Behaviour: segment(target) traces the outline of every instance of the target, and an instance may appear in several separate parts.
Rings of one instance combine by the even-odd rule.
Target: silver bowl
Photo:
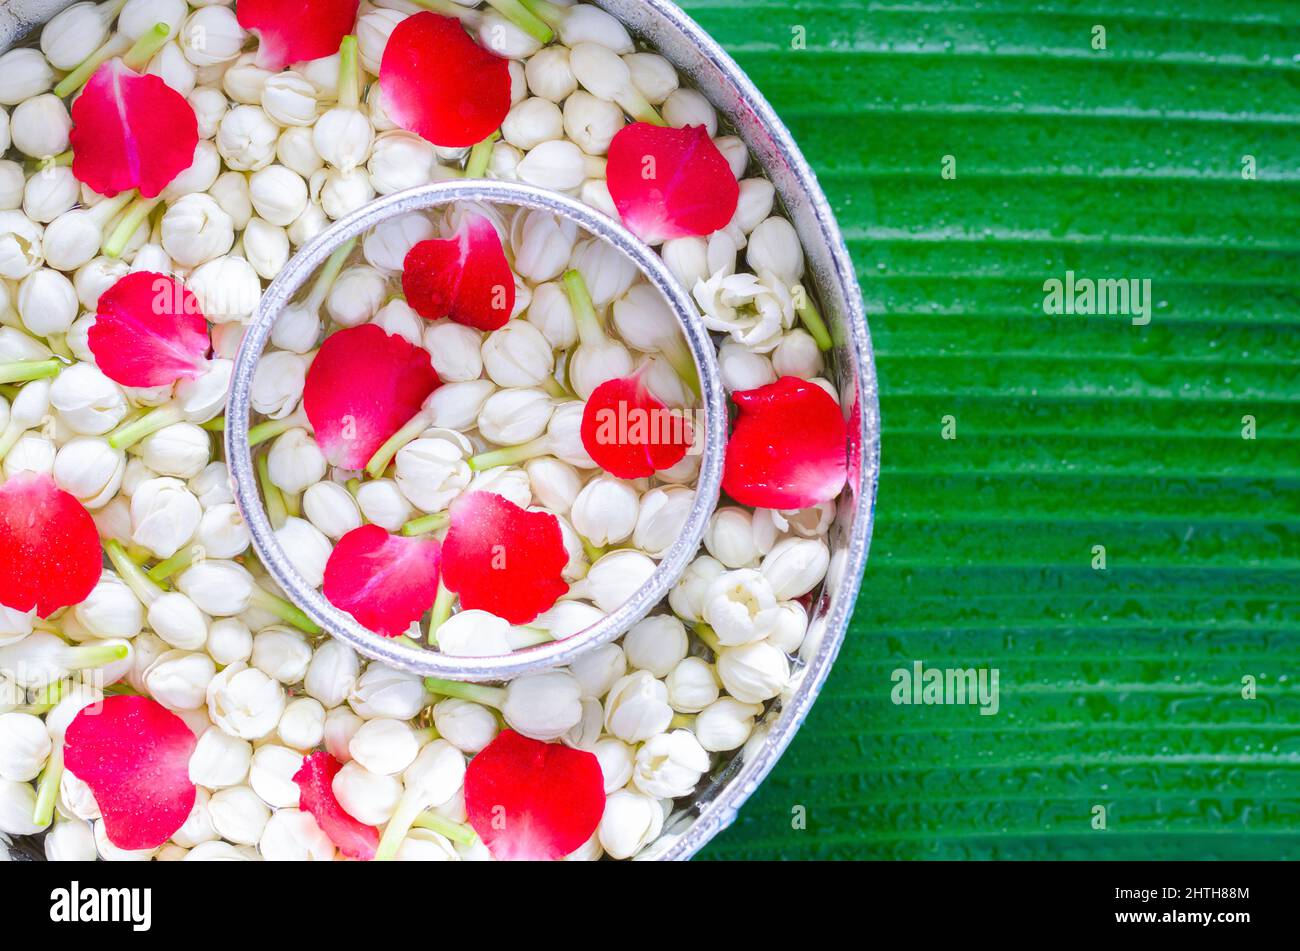
[[[860,462],[841,502],[831,539],[833,557],[823,592],[813,610],[808,636],[799,654],[802,662],[780,702],[743,750],[687,803],[676,810],[644,857],[686,860],[735,820],[738,810],[770,772],[808,714],[841,647],[854,608],[870,543],[880,463],[878,388],[871,341],[855,271],[832,210],[813,173],[785,125],[731,57],[670,0],[593,0],[672,62],[705,94],[749,147],[770,178],[803,243],[810,275],[835,341],[835,367],[844,405],[857,408],[849,424],[860,439]],[[0,0],[0,51],[15,44],[74,0]]]
[[[658,256],[620,224],[569,196],[528,185],[484,180],[443,181],[383,197],[328,228],[300,250],[264,293],[236,357],[226,414],[226,452],[235,499],[249,529],[255,551],[275,583],[324,631],[345,641],[366,656],[424,676],[464,681],[502,680],[570,663],[587,650],[617,638],[661,602],[696,554],[719,497],[728,414],[713,345],[692,300]],[[248,440],[253,377],[277,319],[338,247],[394,217],[466,202],[542,211],[573,222],[587,234],[614,246],[635,263],[648,281],[662,293],[678,319],[699,375],[704,422],[700,470],[688,522],[653,574],[624,604],[591,626],[568,637],[502,655],[474,657],[452,655],[406,646],[375,634],[333,605],[296,571],[275,536],[258,488]]]

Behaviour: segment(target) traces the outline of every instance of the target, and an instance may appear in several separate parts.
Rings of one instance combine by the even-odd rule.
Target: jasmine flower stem
[[[18,361],[0,364],[0,382],[5,384],[27,382],[56,376],[64,365],[61,361],[54,359],[39,361]]]
[[[303,611],[287,601],[274,595],[255,585],[250,605],[269,612],[289,624],[308,634],[319,635],[321,630]]]
[[[193,547],[181,550],[170,558],[160,562],[151,569],[146,572],[147,577],[157,583],[162,584],[177,573],[190,567],[193,561]]]
[[[179,409],[169,404],[150,411],[143,416],[118,428],[108,438],[108,442],[114,449],[125,450],[149,435],[166,427],[182,421],[183,417]]]
[[[322,267],[305,302],[305,306],[314,312],[319,310],[356,247],[357,239],[353,237],[334,252]]]
[[[605,343],[606,337],[601,321],[595,310],[591,297],[582,275],[577,269],[571,269],[563,274],[563,281],[576,322],[581,344],[585,346],[595,346]]]
[[[408,443],[419,437],[428,426],[428,416],[421,410],[405,425],[379,448],[367,463],[365,470],[372,478],[380,478],[398,451]]]
[[[122,34],[116,32],[106,44],[93,53],[54,87],[54,94],[63,100],[76,92],[87,82],[100,65],[128,49],[129,40]]]
[[[163,591],[144,571],[140,566],[130,558],[120,542],[110,539],[105,544],[105,551],[114,569],[141,602],[147,607],[160,597]]]
[[[565,8],[545,0],[519,0],[530,12],[553,28],[557,28],[563,21],[568,12]]]
[[[456,595],[448,589],[440,578],[436,595],[431,611],[427,640],[431,647],[436,645],[436,635],[438,628],[450,618]]]
[[[215,418],[199,425],[206,431],[224,433],[226,426],[226,421],[224,415]]]
[[[469,154],[465,170],[465,176],[469,178],[483,178],[486,172],[490,161],[494,143],[502,136],[499,130],[494,132],[485,139],[473,146]]]
[[[450,523],[450,515],[445,512],[426,515],[409,521],[401,528],[401,534],[408,537],[414,537],[439,531]]]
[[[33,816],[34,825],[44,828],[52,822],[54,809],[58,796],[60,782],[64,767],[63,756],[63,745],[60,741],[56,743],[38,783],[37,796]]]
[[[287,519],[288,513],[283,496],[280,490],[272,481],[269,475],[269,464],[267,458],[264,454],[257,460],[256,468],[269,519],[275,529],[282,527]]]
[[[477,11],[457,3],[452,0],[409,0],[412,4],[418,7],[451,17],[466,21],[475,19],[474,15]]]
[[[340,69],[338,89],[338,105],[342,108],[356,110],[360,101],[358,61],[358,42],[355,35],[344,36],[340,49]]]
[[[470,845],[477,840],[477,834],[468,824],[456,823],[430,811],[426,811],[417,816],[412,825],[417,828],[421,828],[436,832],[454,842],[464,845]]]
[[[523,444],[482,453],[470,458],[468,464],[472,471],[480,472],[501,466],[512,465],[547,454],[550,444],[549,439],[544,436]]]
[[[554,37],[554,32],[546,22],[533,12],[519,0],[487,0],[488,5],[494,8],[506,19],[543,44],[549,43]]]
[[[814,339],[820,349],[824,352],[832,349],[833,343],[830,333],[818,309],[806,289],[801,286],[795,289],[795,300],[802,300],[801,304],[796,305],[796,311],[807,330]]]
[[[147,199],[138,196],[131,204],[103,244],[102,250],[105,256],[112,258],[120,257],[132,237],[140,226],[159,203],[159,198]]]
[[[425,685],[432,692],[441,696],[458,698],[475,702],[499,709],[506,699],[506,690],[502,688],[426,677]]]
[[[124,63],[128,68],[138,71],[143,70],[156,53],[166,44],[170,33],[170,28],[166,23],[158,22],[150,30],[145,32],[126,53],[122,58]]]
[[[694,626],[695,633],[716,655],[720,652],[722,645],[712,627],[706,623],[700,622]]]

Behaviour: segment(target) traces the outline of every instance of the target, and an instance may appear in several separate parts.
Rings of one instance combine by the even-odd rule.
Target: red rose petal
[[[701,125],[679,129],[634,122],[616,133],[608,149],[607,183],[615,205],[625,225],[651,245],[679,237],[708,235],[728,225],[736,213],[740,188],[726,160]]]
[[[415,416],[439,382],[427,352],[371,323],[337,332],[325,341],[308,371],[304,387],[303,406],[323,452],[331,463],[347,469],[360,469],[388,439]]]
[[[438,586],[441,546],[436,540],[426,537],[409,538],[391,535],[378,525],[366,525],[351,531],[342,537],[328,559],[324,577],[323,593],[330,602],[376,633],[390,637],[402,635],[432,607]]]
[[[360,0],[238,0],[236,10],[238,22],[244,29],[257,34],[259,38],[256,62],[259,68],[278,71],[290,64],[330,56],[339,50],[342,40],[351,30],[357,18]]]
[[[78,604],[87,598],[101,576],[103,557],[95,522],[76,497],[58,488],[52,478],[46,473],[19,472],[0,485],[0,605],[25,613],[34,607],[40,617],[47,617],[63,607]]]
[[[154,198],[182,172],[192,166],[199,138],[196,115],[187,100],[156,76],[136,74],[117,58],[99,67],[72,106],[70,140],[74,156],[72,167],[75,178],[107,198],[137,187],[145,198]]]
[[[88,331],[88,343],[99,367],[105,375],[124,386],[141,387],[161,386],[200,376],[207,367],[210,344],[208,326],[197,298],[179,282],[163,274],[140,271],[124,277],[99,297],[97,318]]]
[[[551,607],[569,588],[561,575],[568,559],[559,522],[553,514],[527,511],[493,492],[475,491],[460,497],[451,507],[451,525],[443,544],[443,584],[459,596],[462,609],[483,609],[514,624],[526,624]]]
[[[109,696],[79,712],[66,731],[64,756],[67,769],[88,785],[101,811],[108,840],[121,850],[145,850],[160,847],[183,825],[194,807],[197,791],[188,774],[189,759],[198,740],[182,719],[150,698],[135,696]]]
[[[597,758],[589,752],[527,738],[511,730],[504,730],[469,762],[465,777],[465,804],[469,822],[494,857],[501,860],[557,860],[577,850],[594,834],[603,815],[606,800],[602,772]]]
[[[442,147],[467,147],[482,141],[500,127],[511,105],[508,61],[480,47],[465,31],[458,20],[426,11],[404,19],[392,32],[381,63],[380,79],[386,113],[398,126]]]
[[[320,751],[305,757],[301,769],[292,777],[300,790],[299,808],[311,814],[321,829],[344,855],[354,859],[369,860],[373,858],[379,842],[379,833],[376,828],[361,823],[345,812],[335,796],[332,787],[333,779],[343,765],[328,752]]]
[[[788,375],[764,387],[731,395],[740,411],[728,444],[722,484],[725,492],[738,503],[756,507],[786,510],[807,508],[835,498],[846,484],[848,432],[841,410],[829,394],[816,385]]]
[[[408,304],[423,317],[432,320],[448,317],[455,322],[484,331],[496,330],[508,323],[515,304],[516,285],[497,230],[487,218],[479,215],[467,215],[456,235],[451,239],[422,241],[412,247],[404,261],[403,288]]]
[[[670,468],[684,457],[692,442],[690,421],[683,412],[671,410],[651,394],[638,375],[606,381],[594,390],[585,405],[581,429],[582,442],[591,458],[606,471],[621,478],[630,479],[648,477],[658,470]]]

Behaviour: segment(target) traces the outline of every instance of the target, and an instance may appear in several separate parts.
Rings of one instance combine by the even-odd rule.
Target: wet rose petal
[[[171,181],[193,164],[199,139],[196,115],[187,100],[156,76],[136,74],[117,58],[99,67],[71,108],[72,127],[70,140],[74,156],[72,168],[75,177],[96,192],[109,198],[136,187],[144,198],[155,198]]]
[[[482,48],[465,31],[458,20],[426,11],[404,19],[392,32],[381,63],[380,79],[386,113],[401,127],[443,147],[467,147],[482,141],[499,128],[511,105],[508,61]]]
[[[322,830],[345,856],[356,859],[369,860],[373,858],[379,842],[379,833],[376,828],[361,823],[345,812],[335,796],[332,787],[333,779],[343,765],[328,752],[320,751],[305,757],[301,769],[292,777],[300,791],[299,809],[311,814]]]
[[[615,205],[625,225],[651,245],[679,237],[707,235],[726,226],[733,219],[739,202],[739,186],[727,162],[702,125],[680,129],[660,127],[644,123],[626,125],[613,139],[608,152],[607,183]]]
[[[508,322],[515,306],[516,286],[499,234],[488,218],[472,214],[466,216],[457,234],[449,239],[426,240],[414,245],[406,256],[402,281],[408,304],[426,319],[434,320],[447,317],[458,323],[485,331],[497,330]]]
[[[652,395],[642,381],[641,373],[607,381],[594,390],[585,405],[581,430],[583,444],[591,458],[606,471],[621,478],[631,479],[649,477],[656,471],[669,468],[681,461],[691,446],[692,432],[689,419],[684,412],[671,410]]]
[[[589,752],[527,738],[511,730],[505,730],[470,761],[465,777],[465,803],[469,822],[494,857],[501,860],[557,860],[577,850],[595,833],[604,812],[605,800],[602,771],[596,757]]]
[[[325,570],[323,593],[332,604],[349,613],[360,623],[376,633],[390,637],[402,635],[432,607],[438,588],[441,545],[430,537],[409,538],[391,535],[378,525],[366,525],[349,532],[342,537],[330,556]]]
[[[236,9],[238,22],[244,29],[257,34],[259,40],[256,63],[262,69],[278,71],[290,64],[330,56],[338,51],[344,36],[351,31],[358,15],[359,0],[237,0]]]
[[[559,523],[551,513],[527,511],[493,492],[475,491],[462,496],[451,506],[451,525],[443,544],[443,584],[459,596],[462,609],[483,609],[514,624],[526,624],[548,609],[569,589],[561,574],[568,560]]]
[[[771,385],[731,395],[740,411],[727,447],[722,489],[736,502],[755,507],[784,510],[807,508],[836,498],[846,483],[848,459],[848,431],[840,408],[826,392],[814,384],[787,375]]]
[[[103,559],[98,533],[92,517],[75,497],[57,487],[50,474],[21,471],[0,485],[0,605],[25,613],[35,607],[38,615],[45,618],[64,607],[77,604],[86,599],[100,578]]]
[[[102,813],[107,838],[120,850],[146,850],[160,847],[184,824],[194,806],[197,791],[188,774],[189,759],[198,740],[181,718],[152,699],[136,696],[109,696],[79,712],[66,731],[64,757],[67,770],[88,785]]]
[[[360,469],[387,440],[412,419],[440,383],[427,352],[371,323],[337,332],[325,341],[308,371],[302,402],[318,443],[330,463],[349,469]]]
[[[159,273],[142,271],[126,275],[100,296],[96,319],[88,331],[88,344],[101,371],[123,386],[146,387],[170,385],[180,380],[197,378],[206,370],[211,345],[207,323],[197,298],[177,280]]]

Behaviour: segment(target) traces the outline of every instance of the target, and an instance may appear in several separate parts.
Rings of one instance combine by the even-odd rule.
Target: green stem
[[[163,592],[153,580],[145,573],[143,569],[130,558],[120,542],[112,539],[105,542],[105,550],[114,569],[141,602],[147,607],[159,598]]]
[[[294,605],[266,591],[255,584],[250,605],[273,614],[280,619],[306,633],[318,636],[322,631],[307,615]]]
[[[558,29],[568,13],[567,9],[546,0],[519,0],[530,12],[553,28]]]
[[[833,343],[830,333],[818,309],[806,289],[801,286],[795,290],[796,299],[802,298],[803,303],[796,307],[796,311],[807,330],[814,339],[820,349],[824,352],[832,349]]]
[[[170,28],[168,24],[159,22],[141,36],[122,58],[125,65],[130,69],[137,71],[142,71],[153,57],[166,43],[170,34]]]
[[[311,311],[318,312],[356,247],[358,239],[352,238],[336,249],[321,269],[304,304]]]
[[[123,644],[114,644],[110,645],[80,646],[68,648],[63,658],[63,666],[70,670],[86,670],[100,668],[124,659],[129,656],[130,648]]]
[[[108,441],[112,448],[120,450],[126,449],[153,433],[183,420],[183,416],[179,409],[169,404],[154,409],[138,419],[118,428],[109,436]]]
[[[543,389],[554,399],[564,401],[573,400],[575,397],[559,380],[552,376],[548,376],[542,384]]]
[[[63,79],[54,89],[54,94],[63,100],[81,89],[101,64],[127,50],[128,41],[122,34],[114,34],[106,44],[94,52]]]
[[[638,121],[661,127],[668,127],[667,123],[651,103],[633,86],[629,85],[628,90],[616,100],[621,109]]]
[[[532,627],[515,627],[511,629],[509,641],[512,650],[521,650],[554,640],[554,638],[550,632],[540,628]]]
[[[456,597],[445,585],[440,578],[434,603],[431,610],[426,640],[431,647],[436,646],[437,642],[436,636],[438,630],[451,616]]]
[[[548,437],[544,436],[518,446],[508,447],[479,454],[470,458],[468,464],[472,471],[481,472],[495,467],[517,464],[547,454],[550,444]]]
[[[52,822],[54,809],[58,796],[60,782],[64,767],[63,752],[63,742],[57,741],[39,781],[36,802],[33,815],[33,823],[39,827],[45,828]]]
[[[426,515],[409,521],[401,528],[401,534],[407,537],[414,537],[439,531],[447,526],[450,522],[450,515],[445,512]]]
[[[301,516],[301,500],[298,493],[282,492],[282,496],[288,516],[296,518]]]
[[[467,846],[473,844],[477,839],[477,833],[468,825],[451,821],[431,811],[426,811],[418,816],[412,823],[413,827],[421,828],[436,832],[454,842]]]
[[[18,361],[0,364],[0,383],[18,383],[50,378],[56,376],[64,365],[60,360],[54,359],[40,361]]]
[[[66,339],[66,334],[59,334],[50,334],[45,338],[50,350],[57,356],[68,362],[73,362],[75,358],[68,345]]]
[[[224,414],[201,424],[200,427],[206,431],[211,432],[223,433],[226,428],[226,422]]]
[[[0,433],[0,462],[4,459],[27,430],[24,425],[11,420],[7,427]]]
[[[669,727],[672,729],[693,729],[695,721],[695,716],[676,712],[670,721]]]
[[[419,790],[413,788],[404,792],[394,813],[387,824],[373,858],[374,861],[389,861],[393,860],[401,844],[414,821],[426,809],[424,799]]]
[[[587,346],[597,346],[603,344],[606,338],[603,326],[594,306],[588,289],[582,274],[575,268],[564,273],[563,281],[576,322],[581,344]]]
[[[279,488],[274,484],[269,475],[269,465],[267,456],[263,455],[257,460],[256,469],[269,519],[274,527],[278,529],[283,526],[288,517],[288,513],[283,496]]]
[[[462,5],[451,0],[409,0],[412,4],[423,9],[463,20],[475,20],[477,12],[473,9]]]
[[[554,33],[550,26],[543,20],[518,0],[487,0],[488,5],[494,8],[506,19],[543,44],[549,43],[554,37]]]
[[[702,622],[698,622],[694,627],[695,632],[702,642],[712,650],[715,655],[719,653],[722,648],[721,643],[711,626]]]
[[[365,470],[371,477],[377,479],[381,477],[396,454],[408,443],[419,437],[429,425],[428,417],[423,410],[418,413],[396,433],[387,440],[375,453],[366,465]]]
[[[433,678],[425,678],[425,685],[433,693],[443,696],[467,700],[498,709],[503,705],[507,692],[504,688]]]
[[[35,172],[47,172],[55,168],[62,167],[71,167],[75,158],[75,153],[71,149],[57,155],[49,156],[40,159],[35,162]]]
[[[607,553],[607,549],[601,548],[593,545],[584,538],[580,538],[582,546],[589,562],[594,563]]]
[[[661,351],[663,356],[679,377],[696,396],[701,395],[701,386],[694,360],[685,344],[680,337],[673,335],[666,341]]]
[[[261,444],[281,435],[289,430],[307,425],[305,413],[298,411],[282,419],[264,421],[250,428],[248,438],[250,448]]]
[[[465,170],[465,176],[469,178],[482,178],[486,173],[492,153],[494,144],[501,136],[500,130],[494,132],[482,141],[474,145],[469,154]]]
[[[343,38],[340,48],[340,68],[338,88],[338,106],[345,109],[357,110],[360,100],[358,50],[357,36],[349,35]]]
[[[103,245],[102,250],[105,256],[112,258],[120,257],[136,231],[158,204],[160,199],[147,199],[138,196],[131,204],[117,225],[108,236]]]
[[[146,572],[147,577],[154,582],[161,584],[165,582],[175,574],[186,569],[192,565],[194,556],[194,547],[192,546],[180,551],[171,557],[159,563]]]

